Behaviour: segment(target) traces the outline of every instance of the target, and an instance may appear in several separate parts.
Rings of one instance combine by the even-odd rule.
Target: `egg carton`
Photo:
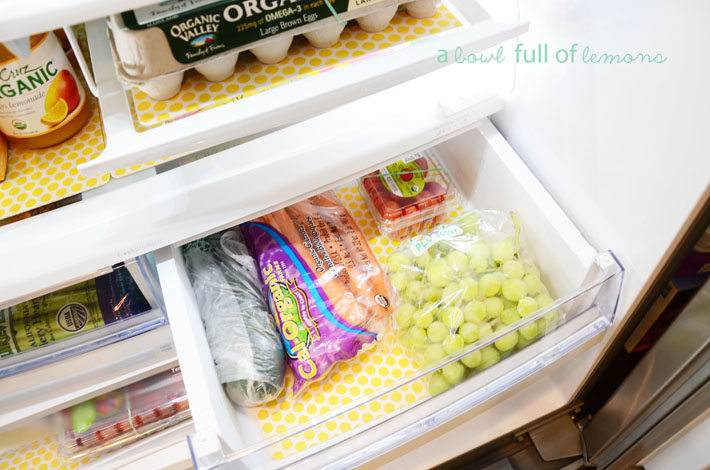
[[[172,98],[179,92],[186,71],[193,69],[210,81],[217,82],[229,78],[234,72],[240,53],[250,51],[262,64],[276,64],[287,56],[294,37],[301,33],[314,48],[329,48],[338,42],[348,20],[355,20],[363,31],[372,33],[382,31],[387,27],[402,3],[410,16],[418,19],[431,17],[436,13],[438,0],[373,0],[370,5],[340,13],[341,22],[332,16],[238,46],[205,59],[186,64],[177,61],[164,31],[156,26],[138,30],[131,29],[125,24],[123,14],[113,15],[108,18],[109,36],[118,77],[125,84],[138,87],[154,100],[164,100]],[[208,5],[215,0],[201,0]],[[208,27],[204,36],[210,36]]]

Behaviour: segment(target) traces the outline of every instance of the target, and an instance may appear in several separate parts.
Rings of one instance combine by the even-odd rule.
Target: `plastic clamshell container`
[[[241,468],[355,468],[481,405],[492,398],[517,392],[542,370],[554,363],[559,366],[590,349],[598,337],[613,321],[623,278],[623,269],[611,252],[598,252],[588,243],[492,125],[484,120],[479,128],[463,133],[433,148],[450,173],[459,192],[459,202],[467,209],[514,210],[529,254],[539,267],[555,301],[502,330],[482,339],[435,363],[405,373],[398,378],[384,379],[381,386],[360,394],[353,400],[323,409],[331,400],[316,402],[301,394],[299,408],[315,404],[316,410],[305,420],[284,420],[289,412],[283,411],[279,418],[280,431],[266,433],[253,412],[232,405],[218,381],[194,296],[178,245],[156,252],[159,276],[166,293],[166,306],[192,406],[192,414],[197,432],[189,438],[195,468],[201,470]],[[426,382],[427,376],[473,352],[489,346],[502,337],[555,311],[561,312],[560,319],[544,336],[433,398],[424,392],[415,397],[412,387]],[[376,413],[364,422],[341,427],[342,421],[395,393],[414,396],[402,406],[383,413]],[[368,373],[354,371],[356,381]],[[304,444],[293,453],[293,443]],[[314,439],[323,433],[331,437]],[[272,410],[281,410],[278,402]]]
[[[175,424],[190,417],[188,402],[179,366],[121,388],[92,398],[61,411],[57,416],[60,428],[60,451],[67,460],[71,461],[97,453],[124,446]]]
[[[448,172],[439,162],[432,150],[427,150],[415,154],[403,160],[371,173],[361,178],[359,184],[360,192],[381,233],[392,238],[405,239],[417,232],[422,232],[440,224],[455,196]]]

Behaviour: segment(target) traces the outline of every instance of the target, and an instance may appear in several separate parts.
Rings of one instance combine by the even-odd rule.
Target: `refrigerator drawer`
[[[0,307],[2,358],[0,362],[0,387],[3,391],[0,401],[0,428],[16,427],[81,401],[92,394],[98,394],[176,365],[177,360],[165,314],[161,292],[148,258],[142,256],[56,291]]]
[[[528,378],[539,376],[549,365],[577,354],[612,323],[624,271],[610,252],[596,253],[491,124],[485,119],[478,127],[439,143],[434,149],[452,173],[463,195],[463,207],[515,211],[532,257],[544,273],[546,282],[557,299],[554,303],[524,318],[517,329],[554,311],[563,312],[561,324],[538,340],[439,395],[430,397],[423,386],[428,375],[442,367],[491,344],[508,332],[498,333],[473,343],[451,356],[425,367],[411,367],[389,377],[386,365],[400,360],[395,346],[362,355],[362,368],[334,371],[352,375],[351,384],[336,388],[325,379],[316,393],[292,401],[282,400],[257,410],[236,407],[230,402],[218,380],[193,291],[185,269],[180,246],[167,247],[156,253],[159,274],[166,298],[166,307],[191,406],[196,433],[189,438],[195,465],[197,469],[236,468],[354,468],[444,424],[519,385]],[[265,138],[261,145],[267,146],[276,142]],[[376,387],[370,379],[381,375]],[[353,397],[343,401],[338,395]]]
[[[99,157],[78,166],[83,175],[111,172],[192,152],[296,122],[346,103],[394,86],[440,68],[453,61],[458,48],[461,58],[476,53],[527,31],[527,23],[503,24],[496,21],[474,0],[445,0],[442,11],[456,17],[461,26],[450,28],[454,20],[441,19],[444,30],[430,36],[422,34],[418,39],[403,41],[407,34],[416,34],[404,23],[412,18],[400,18],[402,26],[392,25],[381,37],[399,44],[393,45],[384,40],[383,44],[363,43],[364,55],[351,56],[351,50],[357,48],[358,29],[350,40],[342,39],[343,49],[325,49],[306,56],[287,72],[271,76],[269,70],[279,68],[274,65],[268,67],[255,63],[238,79],[212,84],[205,82],[184,96],[162,102],[150,100],[127,89],[117,80],[105,20],[90,21],[86,27],[107,141],[106,148]],[[442,50],[448,51],[451,61],[438,60]],[[258,75],[253,85],[248,76],[253,68]],[[210,96],[210,89],[218,89],[219,95]],[[413,26],[413,30],[427,29]],[[318,57],[331,57],[325,61]]]

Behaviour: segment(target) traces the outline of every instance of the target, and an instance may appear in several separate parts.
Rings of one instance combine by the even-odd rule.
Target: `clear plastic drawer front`
[[[261,432],[272,424],[264,424],[261,429],[240,419],[239,433],[243,448],[228,449],[214,429],[206,429],[188,437],[195,468],[201,470],[255,468],[261,469],[284,468],[353,468],[427,432],[513,387],[586,343],[609,327],[613,320],[622,284],[623,269],[611,252],[599,253],[579,288],[558,297],[555,302],[495,333],[471,344],[442,360],[419,368],[413,367],[399,377],[382,377],[383,386],[368,391],[349,401],[342,400],[338,406],[328,406],[330,399],[315,407],[309,419],[294,419],[294,413],[289,412],[303,407],[297,400],[288,405],[279,404],[282,413],[275,413],[278,432],[266,438],[261,438]],[[482,351],[507,335],[535,322],[547,325],[547,332],[531,343],[515,348],[513,352],[442,393],[431,397],[426,388],[430,374],[477,351]],[[396,343],[381,346],[392,350],[398,347]],[[353,386],[357,386],[359,377],[354,377]],[[361,373],[366,375],[368,368],[364,367]],[[328,383],[324,382],[321,389],[328,388]]]
[[[0,309],[0,378],[12,375],[43,366],[105,346],[155,328],[166,321],[162,305],[162,295],[148,258],[143,256],[117,266],[102,273],[98,276],[46,294]]]

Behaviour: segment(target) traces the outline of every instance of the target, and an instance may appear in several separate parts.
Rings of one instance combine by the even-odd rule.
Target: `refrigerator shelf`
[[[37,149],[29,149],[11,144],[9,148],[7,175],[5,180],[0,185],[0,221],[82,193],[106,184],[110,177],[108,172],[87,177],[80,173],[78,166],[82,163],[97,158],[105,147],[105,136],[97,100],[88,90],[80,72],[78,76],[84,87],[91,111],[88,121],[75,135],[63,142],[47,148]],[[76,33],[83,39],[85,35],[83,27],[76,27]]]
[[[558,301],[513,325],[516,330],[556,309],[564,312],[564,322],[545,336],[440,395],[428,398],[424,379],[439,368],[495,341],[509,330],[471,344],[454,356],[417,370],[398,344],[378,343],[377,349],[339,366],[322,383],[309,389],[293,402],[283,398],[253,411],[233,406],[217,378],[192,289],[186,273],[179,245],[156,252],[160,279],[166,290],[166,306],[191,403],[203,404],[192,408],[197,432],[189,438],[196,469],[205,470],[244,465],[244,468],[354,468],[469,411],[494,397],[499,398],[535,378],[535,373],[556,362],[555,367],[588,350],[612,322],[620,289],[623,270],[610,252],[597,253],[585,240],[489,122],[485,122],[479,127],[440,144],[434,148],[459,184],[466,207],[516,211],[529,252],[540,267]],[[342,197],[356,214],[364,212],[356,195],[348,185]],[[386,253],[388,244],[375,245],[375,253]],[[375,237],[370,243],[382,243]]]
[[[86,25],[107,139],[106,148],[99,158],[82,164],[78,169],[86,175],[136,168],[147,162],[159,162],[177,155],[195,152],[206,146],[206,142],[216,145],[245,136],[256,134],[301,120],[337,106],[401,83],[444,66],[437,58],[442,50],[453,51],[460,47],[465,55],[480,51],[527,31],[527,23],[503,24],[496,22],[477,3],[464,0],[446,0],[446,8],[462,22],[462,26],[392,48],[384,53],[374,55],[364,60],[355,59],[347,66],[292,81],[286,86],[279,86],[243,99],[226,103],[202,113],[194,114],[144,132],[136,133],[132,112],[124,88],[117,80],[104,20],[90,21]]]

